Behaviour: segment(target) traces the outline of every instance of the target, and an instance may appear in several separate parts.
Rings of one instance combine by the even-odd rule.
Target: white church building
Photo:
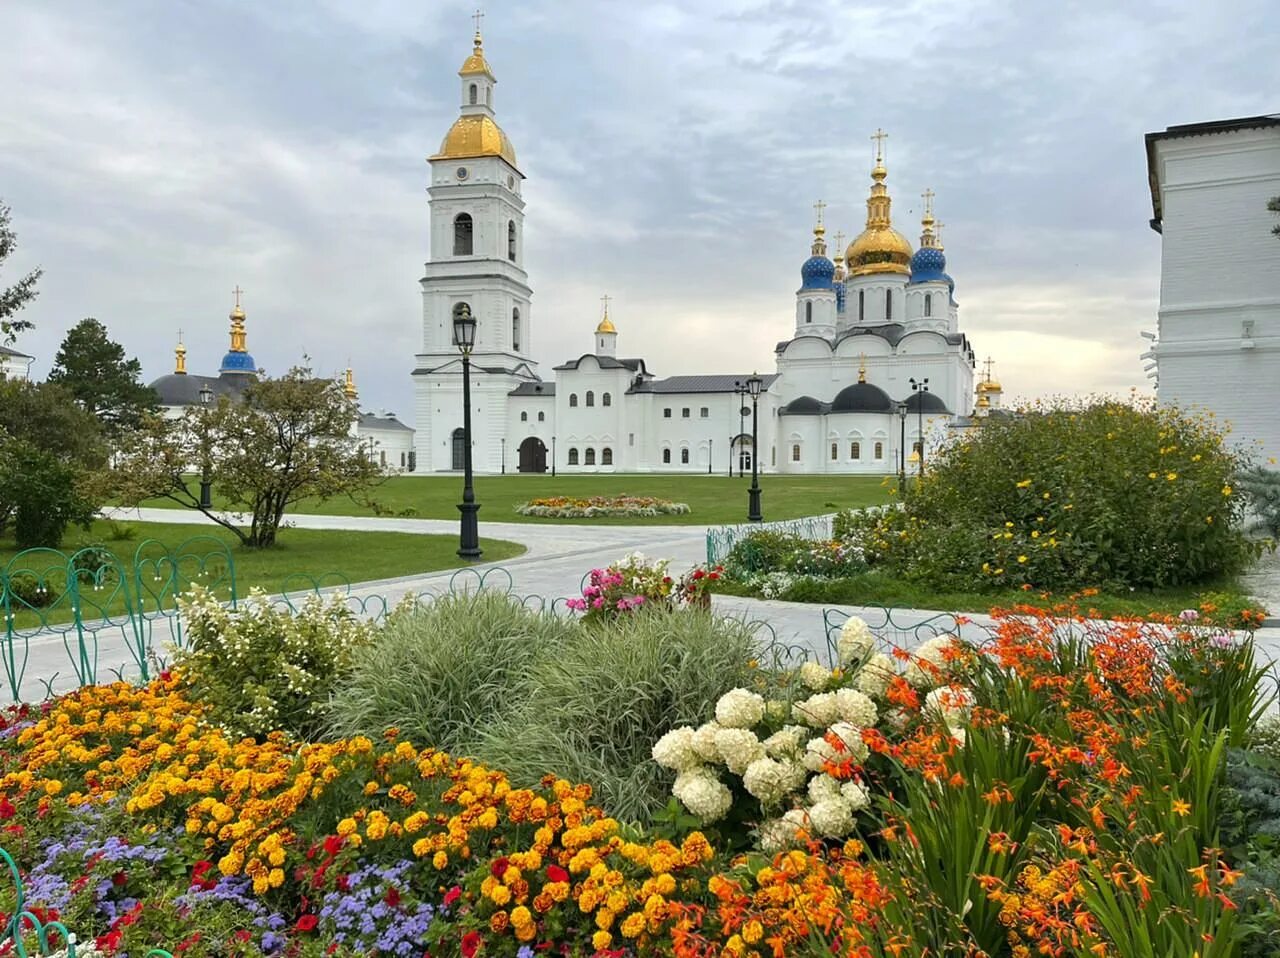
[[[477,31],[472,52],[460,69],[460,114],[430,161],[430,253],[421,282],[423,301],[421,346],[413,369],[416,470],[421,475],[463,468],[462,360],[453,342],[453,318],[468,313],[477,320],[471,371],[473,461],[478,472],[714,472],[751,467],[751,402],[741,391],[749,372],[659,377],[646,360],[619,351],[619,330],[606,305],[581,355],[557,364],[545,378],[532,358],[536,325],[531,282],[525,268],[523,180],[513,145],[495,120],[494,78]],[[809,257],[802,262],[792,318],[775,350],[774,372],[762,373],[757,426],[760,468],[770,473],[895,473],[906,452],[938,441],[948,429],[999,405],[1000,387],[989,377],[975,389],[975,352],[959,327],[958,310],[928,191],[918,250],[893,226],[883,151],[878,149],[870,184],[865,231],[829,257],[820,203]]]

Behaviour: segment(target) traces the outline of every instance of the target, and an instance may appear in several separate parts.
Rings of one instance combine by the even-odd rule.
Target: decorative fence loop
[[[829,666],[835,668],[838,664],[838,643],[840,632],[845,622],[855,614],[862,618],[873,633],[893,647],[910,650],[939,635],[947,634],[960,636],[961,624],[956,615],[944,613],[932,614],[918,621],[902,622],[904,611],[882,606],[868,606],[850,612],[839,609],[822,609]]]
[[[832,539],[834,516],[829,514],[795,519],[761,523],[755,523],[709,528],[706,534],[706,545],[707,565],[713,566],[724,562],[737,544],[754,533],[762,531],[794,536],[813,541],[823,541]]]
[[[12,916],[0,934],[0,951],[4,950],[5,943],[9,942],[17,958],[27,958],[28,954],[23,935],[24,928],[35,932],[40,956],[52,954],[50,932],[56,932],[66,949],[66,958],[76,958],[76,939],[60,921],[43,922],[32,912],[24,908],[25,890],[18,867],[10,854],[0,847],[0,858],[6,866],[14,884],[15,903]]]

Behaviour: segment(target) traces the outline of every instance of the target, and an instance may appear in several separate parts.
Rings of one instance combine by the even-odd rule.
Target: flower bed
[[[1259,835],[1244,794],[1232,797],[1226,755],[1244,756],[1252,794],[1280,789],[1280,764],[1252,744],[1265,697],[1249,638],[1188,621],[1100,623],[1021,608],[997,614],[997,626],[979,643],[944,635],[914,650],[886,649],[859,619],[849,619],[835,646],[836,665],[755,671],[754,679],[722,696],[699,725],[678,726],[653,744],[653,758],[675,778],[668,810],[646,822],[618,822],[594,804],[591,786],[550,775],[525,788],[500,771],[404,739],[394,727],[381,736],[304,741],[279,731],[243,740],[215,726],[180,676],[167,674],[147,687],[96,686],[0,717],[0,840],[24,867],[28,905],[40,921],[60,919],[103,954],[142,954],[155,945],[186,955],[625,956],[924,955],[1236,956],[1279,928],[1255,869],[1276,867],[1275,845]],[[13,895],[0,890],[0,912],[12,913]]]
[[[581,498],[560,496],[534,499],[516,507],[516,512],[521,515],[552,518],[653,517],[651,516],[688,514],[691,510],[687,504],[653,497],[637,497],[622,495],[618,496]]]

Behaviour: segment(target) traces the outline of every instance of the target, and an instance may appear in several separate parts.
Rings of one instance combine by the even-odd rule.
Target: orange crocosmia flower
[[[1172,804],[1172,811],[1180,816],[1185,817],[1190,813],[1191,807],[1190,803],[1180,799],[1174,801]]]

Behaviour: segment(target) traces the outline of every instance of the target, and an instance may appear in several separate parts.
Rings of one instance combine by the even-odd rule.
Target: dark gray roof
[[[0,346],[0,355],[28,359],[33,359],[34,357],[16,350],[4,346]]]
[[[554,397],[556,393],[556,384],[552,382],[526,382],[520,384],[507,395],[514,396],[543,397]]]
[[[907,410],[911,413],[919,411],[926,413],[937,413],[950,414],[943,400],[937,395],[931,392],[916,392],[906,399]]]
[[[781,415],[821,415],[829,411],[830,405],[809,396],[801,396],[782,407],[779,411]]]
[[[368,428],[411,432],[415,431],[397,419],[394,415],[380,416],[373,413],[361,412],[359,419],[359,426]]]
[[[171,373],[155,380],[150,385],[159,398],[160,406],[187,406],[201,404],[200,392],[206,385],[215,398],[225,395],[235,398],[255,379],[252,375],[230,374],[214,377],[186,374]]]
[[[575,360],[571,360],[553,368],[557,370],[576,370],[582,360],[590,356],[596,360],[602,369],[613,369],[626,368],[633,371],[645,369],[643,359],[634,358],[621,360],[611,357],[588,353]]]
[[[830,407],[831,413],[856,412],[879,413],[894,412],[897,406],[882,389],[870,383],[858,382],[844,388],[837,394]]]
[[[1152,199],[1153,217],[1149,224],[1157,233],[1162,231],[1162,211],[1155,160],[1155,144],[1162,140],[1205,135],[1249,129],[1280,126],[1280,113],[1241,118],[1211,121],[1171,126],[1164,131],[1148,133],[1144,137],[1147,156],[1149,184]]]
[[[949,345],[963,345],[967,342],[963,334],[957,333],[940,334],[933,330],[908,330],[903,324],[890,323],[871,326],[857,326],[840,332],[834,342],[835,346],[849,337],[870,335],[880,337],[895,346],[907,335],[917,332],[933,332],[942,336]],[[775,348],[775,352],[782,353],[792,342],[802,338],[823,338],[821,337],[796,337],[790,340],[780,341]]]
[[[698,375],[676,376],[653,380],[633,387],[632,392],[648,392],[665,394],[696,393],[733,393],[736,384],[744,382],[749,378],[746,374],[724,374],[722,375]],[[760,375],[763,390],[767,390],[778,378],[777,374]]]

